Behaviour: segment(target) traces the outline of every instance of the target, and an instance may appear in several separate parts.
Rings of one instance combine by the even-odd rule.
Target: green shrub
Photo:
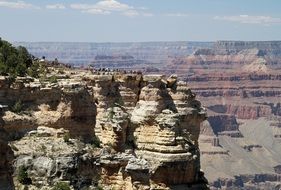
[[[46,75],[41,75],[39,78],[39,82],[40,82],[42,86],[44,86],[44,82],[46,82]]]
[[[57,83],[57,77],[54,75],[50,77],[49,80],[50,83]]]
[[[41,75],[45,75],[46,76],[48,72],[49,72],[47,67],[45,66],[47,65],[41,64],[39,66],[39,74]]]
[[[124,102],[122,98],[120,97],[116,99],[114,103],[114,105],[119,106],[124,106]]]
[[[21,166],[20,168],[19,166],[18,173],[17,177],[19,182],[23,184],[31,184],[31,179],[28,177],[27,168],[23,166]]]
[[[95,147],[100,148],[101,147],[101,143],[100,139],[96,136],[95,135],[92,139],[92,143],[91,144]]]
[[[32,66],[29,67],[27,71],[28,75],[34,78],[38,78],[39,76],[39,66],[40,66],[38,62],[34,62]]]
[[[68,143],[70,139],[70,134],[69,133],[65,133],[63,137],[64,142]]]
[[[27,71],[27,66],[25,64],[21,63],[17,64],[15,72],[16,75],[21,76],[22,76],[22,77],[26,75]]]
[[[28,67],[32,66],[32,56],[30,55],[25,47],[20,46],[16,48],[11,44],[9,42],[5,41],[0,38],[0,74],[3,75],[7,75],[24,76],[26,75]]]
[[[11,107],[12,112],[17,113],[19,113],[23,111],[23,105],[21,101],[22,100],[19,100],[16,102],[15,103],[12,107],[12,109]]]
[[[96,190],[103,190],[103,187],[99,185],[96,187]]]
[[[56,183],[56,185],[51,189],[54,190],[71,190],[71,189],[68,183],[63,182],[60,182]]]

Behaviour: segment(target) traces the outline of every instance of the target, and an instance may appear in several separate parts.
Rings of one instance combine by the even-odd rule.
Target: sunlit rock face
[[[139,101],[136,106],[132,114],[131,120],[133,128],[133,136],[135,140],[137,155],[146,159],[153,167],[152,174],[152,179],[159,183],[176,184],[191,183],[194,181],[198,180],[198,176],[200,167],[199,151],[196,145],[200,129],[199,125],[205,118],[205,113],[201,107],[200,102],[195,100],[195,96],[188,88],[184,88],[185,85],[180,84],[174,89],[170,88],[166,88],[166,82],[161,80],[161,76],[147,76],[143,79],[146,84],[146,86],[141,89]],[[177,87],[179,91],[175,90]]]
[[[206,112],[189,88],[186,83],[178,81],[176,76],[167,77],[160,75],[143,75],[139,73],[126,74],[121,72],[93,72],[80,70],[76,71],[66,71],[67,77],[53,84],[49,83],[43,84],[33,79],[25,78],[17,79],[13,84],[7,84],[5,77],[1,82],[0,94],[9,94],[8,98],[0,96],[1,103],[9,106],[1,115],[1,128],[8,137],[1,141],[1,145],[0,180],[8,179],[5,187],[12,189],[27,186],[33,189],[50,189],[59,181],[64,181],[76,190],[85,188],[94,189],[98,187],[120,189],[185,189],[194,188],[207,189],[204,175],[200,170],[200,156],[198,146],[198,139],[200,131],[200,124],[206,117]],[[21,166],[27,170],[29,184],[23,184],[18,178]],[[16,112],[11,107],[20,100],[22,112]]]

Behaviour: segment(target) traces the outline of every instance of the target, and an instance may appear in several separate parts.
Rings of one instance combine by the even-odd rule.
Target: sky
[[[153,41],[205,41],[228,40],[281,40],[281,0],[85,0],[81,1],[69,0],[0,0],[0,37],[6,40],[13,41],[38,42],[52,42],[56,41],[65,42],[130,42]]]

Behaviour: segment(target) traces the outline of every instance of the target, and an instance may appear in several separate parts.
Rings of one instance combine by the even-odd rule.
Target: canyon
[[[208,119],[201,127],[199,142],[201,153],[201,159],[202,167],[210,183],[211,189],[227,189],[232,188],[243,189],[279,189],[281,184],[280,181],[280,175],[275,168],[279,166],[281,162],[279,150],[281,146],[280,131],[280,71],[281,65],[280,42],[223,42],[216,42],[212,48],[198,49],[192,54],[183,58],[177,59],[170,64],[170,68],[175,68],[179,75],[183,77],[190,87],[197,95],[198,99],[208,108]],[[187,78],[184,72],[185,68],[192,72]]]
[[[200,131],[193,131],[192,134],[196,134],[195,143],[199,145],[200,151],[201,167],[205,174],[211,189],[280,189],[280,171],[281,157],[280,153],[281,141],[281,114],[280,101],[281,89],[280,85],[281,75],[281,41],[246,42],[242,41],[219,41],[217,42],[166,42],[98,44],[85,43],[81,44],[53,43],[17,43],[27,46],[30,51],[38,56],[48,55],[50,59],[67,57],[68,50],[79,52],[84,59],[80,62],[75,58],[70,58],[67,62],[79,66],[83,63],[86,68],[90,65],[100,67],[107,67],[114,70],[121,64],[123,69],[130,73],[132,71],[141,71],[146,74],[156,74],[163,73],[168,76],[176,74],[178,79],[183,80],[206,109],[208,118],[200,126]],[[158,141],[149,136],[156,132],[152,129],[145,135],[151,138],[147,146],[141,137],[138,146],[145,147],[146,151],[141,151],[140,154],[145,153],[154,149],[154,143]],[[107,139],[113,135],[103,133],[103,127],[106,131],[108,126],[104,121],[96,120],[96,134],[103,134],[102,138]],[[134,110],[132,105],[136,98],[134,90],[130,94],[132,102],[127,106],[129,110]],[[100,105],[96,108],[101,115],[97,114],[97,118],[102,117],[103,110],[107,109],[106,105]],[[131,112],[137,115],[131,121],[134,126],[134,121],[140,122],[138,118],[138,111]],[[140,129],[134,134],[147,132]],[[121,59],[125,54],[128,59]],[[140,109],[145,105],[139,103]],[[147,97],[155,97],[148,93]],[[105,93],[100,99],[105,99]],[[107,62],[107,65],[99,64]],[[190,128],[191,131],[198,128]],[[53,49],[56,53],[49,51]]]

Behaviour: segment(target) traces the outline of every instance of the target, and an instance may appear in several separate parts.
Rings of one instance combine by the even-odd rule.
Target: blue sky
[[[78,42],[118,42],[153,41],[204,41],[227,40],[281,40],[281,0],[86,0],[82,1],[68,0],[36,0],[0,0],[0,37],[12,41],[55,41]]]

